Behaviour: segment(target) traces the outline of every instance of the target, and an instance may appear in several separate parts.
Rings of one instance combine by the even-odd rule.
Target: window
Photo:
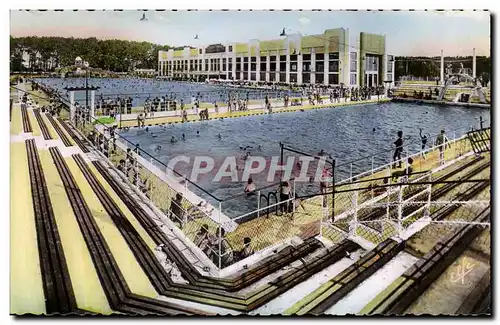
[[[350,59],[353,60],[357,60],[357,52],[351,52],[350,55]]]
[[[371,56],[367,56],[365,60],[366,67],[365,68],[366,71],[378,71],[378,57]]]
[[[316,77],[316,82],[314,83],[319,84],[323,84],[324,82],[324,77],[323,73],[319,74],[318,72],[315,77]]]
[[[329,59],[332,60],[332,59],[334,60],[338,60],[339,58],[339,53],[337,52],[333,52],[335,53],[329,53]]]
[[[270,56],[270,62],[276,62],[276,56]]]
[[[270,64],[270,71],[274,71],[272,72],[276,71],[276,65],[278,65],[274,62],[273,62],[271,63]]]
[[[266,79],[266,73],[265,72],[261,72],[260,75],[260,81],[265,81]]]
[[[329,84],[332,85],[338,85],[339,83],[339,75],[337,74],[329,74]]]
[[[286,61],[286,55],[281,55],[280,58],[280,62],[282,62]]]
[[[286,82],[286,73],[280,73],[279,76],[280,79],[279,82]]]
[[[290,66],[290,71],[296,72],[297,70],[297,63],[291,63]]]
[[[388,61],[387,63],[388,65],[387,67],[387,71],[388,73],[392,73],[393,71],[393,67],[392,62]]]
[[[260,59],[261,62],[266,62],[267,58],[266,56],[261,56]]]
[[[261,63],[260,66],[260,70],[262,71],[266,71],[266,63]]]
[[[308,73],[303,73],[302,76],[302,83],[310,83],[310,74]]]
[[[339,62],[337,61],[330,61],[329,64],[329,72],[338,72],[339,70]]]
[[[392,74],[387,74],[387,81],[391,81],[392,82],[393,81],[392,77],[393,79]]]
[[[357,72],[357,61],[355,60],[351,60],[350,63],[350,72]]]
[[[243,61],[244,63],[248,63],[248,57],[243,57]]]
[[[201,56],[202,53],[202,49],[199,49],[199,53]]]
[[[297,74],[295,73],[291,73],[290,76],[290,83],[296,83],[297,81]]]
[[[233,47],[231,46],[227,47],[230,49],[227,51],[232,52],[233,51]]]
[[[303,63],[303,71],[306,72],[307,72],[311,71],[311,64],[310,62],[307,62]]]
[[[280,61],[280,71],[286,71],[286,62]]]
[[[311,61],[311,55],[309,54],[304,54],[303,57],[303,61]]]
[[[323,61],[324,59],[324,54],[316,54],[316,61]]]
[[[256,71],[257,70],[257,66],[256,63],[251,63],[251,68],[250,66],[251,70],[252,71]],[[254,80],[253,78],[252,80]]]
[[[315,67],[315,71],[318,72],[323,72],[324,70],[324,62],[320,61],[321,62],[316,62]]]
[[[297,61],[297,55],[290,55],[290,61]]]
[[[241,57],[237,57],[236,60],[237,63],[240,63],[241,61]]]
[[[255,81],[256,81],[256,73],[251,73],[250,76],[250,80]]]
[[[251,57],[250,60],[250,62],[256,62],[256,57]]]
[[[357,74],[352,74],[351,72],[350,77],[350,84],[352,85],[356,85],[357,83]]]

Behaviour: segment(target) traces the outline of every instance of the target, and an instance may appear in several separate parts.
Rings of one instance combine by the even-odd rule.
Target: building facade
[[[372,86],[379,85],[394,86],[395,57],[385,54],[386,40],[384,35],[361,33],[351,40],[348,29],[339,28],[326,30],[323,34],[304,36],[298,34],[285,36],[281,39],[263,41],[259,40],[252,40],[247,43],[235,43],[217,44],[195,48],[186,47],[182,50],[159,51],[158,62],[158,76],[166,78],[203,80],[207,79],[222,79],[255,82],[277,82],[293,84],[314,84],[356,86]]]

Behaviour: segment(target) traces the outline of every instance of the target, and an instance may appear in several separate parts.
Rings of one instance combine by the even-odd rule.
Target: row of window
[[[223,60],[221,65],[220,60],[209,61],[205,60],[203,67],[201,61],[196,60],[191,62],[189,66],[189,71],[226,71],[226,65],[228,70],[232,70],[232,63],[226,64],[226,60]],[[236,71],[248,71],[250,66],[250,71],[257,71],[257,63],[240,63],[236,62]],[[269,71],[286,71],[286,62],[280,62],[279,65],[275,62],[269,62]],[[339,61],[335,60],[328,61],[327,72],[339,72]],[[188,67],[187,63],[181,63],[179,64],[172,64],[172,71],[187,71]],[[318,62],[315,62],[314,71],[322,72],[325,68],[325,64],[322,60]],[[306,72],[309,71],[313,71],[311,62],[303,62],[302,67],[302,71]],[[298,71],[298,62],[290,62],[290,71],[294,72]],[[268,71],[267,63],[260,63],[260,71]],[[164,65],[165,72],[169,70],[171,66],[170,63]],[[351,61],[351,72],[353,66]]]
[[[241,62],[245,63],[252,62],[256,62],[258,57],[253,56],[249,58],[247,55],[243,57],[236,57],[236,64]],[[339,60],[339,52],[328,53],[328,60]],[[325,54],[315,54],[315,61],[325,61]],[[312,55],[310,54],[302,54],[302,61],[312,61]],[[269,62],[275,62],[278,60],[278,56],[272,54],[269,58]],[[298,55],[293,53],[290,57],[290,61],[298,61]],[[287,55],[279,55],[279,61],[283,62],[287,60]],[[174,64],[178,63],[182,63],[187,64],[189,60],[173,60]],[[260,59],[261,62],[267,62],[267,56],[261,56]],[[220,58],[216,58],[214,59],[205,59],[206,63],[208,60],[213,61],[219,61]],[[190,61],[198,61],[203,59],[195,58]],[[221,59],[225,62],[226,58]],[[233,58],[227,58],[229,61]]]
[[[285,73],[272,73],[268,75],[270,82],[287,82],[286,75]],[[240,80],[248,80],[249,75],[251,81],[256,81],[257,73],[240,72],[236,72],[236,78]],[[339,85],[339,74],[328,74],[328,83],[332,85]],[[311,83],[311,73],[302,73],[302,83]],[[293,83],[298,83],[298,73],[290,73],[288,82]],[[316,83],[324,83],[324,74],[313,74]],[[260,72],[260,81],[266,81],[266,73]],[[229,78],[232,79],[232,73],[229,73]]]

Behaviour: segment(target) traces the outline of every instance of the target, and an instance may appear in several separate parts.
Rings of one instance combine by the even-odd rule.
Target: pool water
[[[488,126],[490,110],[478,109],[467,109],[449,106],[432,106],[401,103],[384,103],[286,113],[170,125],[162,127],[150,127],[147,133],[145,129],[133,128],[120,134],[126,139],[136,144],[166,164],[173,158],[181,155],[190,157],[192,163],[195,156],[208,156],[214,159],[217,168],[227,156],[235,156],[240,166],[244,166],[245,162],[240,158],[245,154],[241,147],[251,146],[251,156],[264,156],[268,162],[271,156],[280,157],[280,142],[286,143],[293,147],[312,154],[316,154],[323,149],[335,159],[338,167],[335,172],[336,181],[350,176],[350,161],[374,154],[375,166],[389,162],[393,153],[388,151],[397,137],[397,131],[403,131],[406,151],[414,153],[420,149],[419,127],[423,129],[423,133],[436,136],[442,128],[446,131],[449,138],[453,138],[454,131],[457,136],[465,133],[473,127],[478,128],[480,115]],[[243,192],[247,180],[239,176],[239,182],[231,182],[229,176],[214,182],[215,171],[198,178],[197,184],[219,198],[226,198]],[[224,213],[233,217],[249,212],[258,207],[256,198],[248,198],[243,196],[224,203]],[[353,164],[353,175],[371,169],[371,158],[366,158]],[[267,180],[268,168],[261,173],[252,177],[258,189],[272,183]],[[318,193],[318,185],[305,183],[297,187],[297,192],[301,194]],[[191,176],[192,164],[178,163],[175,169],[183,175]],[[172,144],[170,140],[173,135],[178,141]],[[186,140],[182,142],[182,134],[185,134]],[[434,143],[431,136],[428,145]]]

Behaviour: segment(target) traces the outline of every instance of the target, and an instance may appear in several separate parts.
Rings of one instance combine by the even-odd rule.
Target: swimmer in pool
[[[222,138],[221,134],[219,132],[218,137],[218,139],[221,140]]]
[[[175,135],[174,137],[173,135],[170,141],[171,143],[175,143],[178,141],[175,139]]]
[[[149,127],[146,127],[145,131],[148,132],[149,131]]]
[[[156,151],[160,151],[161,149],[161,145],[157,145],[156,150]]]
[[[258,145],[258,146],[257,150],[260,151],[262,151],[262,149],[261,145]]]
[[[198,130],[196,135],[199,136],[200,136],[200,132]]]
[[[250,158],[250,153],[248,150],[242,158],[242,160],[247,160],[248,158],[249,156]]]
[[[376,128],[373,128],[372,132],[375,133],[376,132]]]
[[[182,136],[182,140],[185,141],[186,140],[185,135],[183,132]]]

